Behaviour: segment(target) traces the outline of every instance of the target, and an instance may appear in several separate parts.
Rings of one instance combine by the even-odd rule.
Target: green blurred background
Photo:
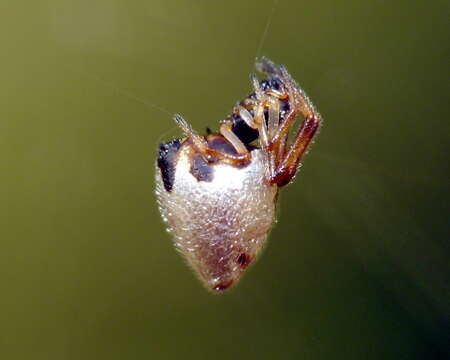
[[[270,1],[81,1],[5,1],[0,4],[0,270],[0,358],[5,359],[429,359],[448,357],[449,291],[448,203],[449,97],[449,3],[445,1],[277,1],[266,36],[258,50],[274,2]],[[251,88],[248,79],[256,55],[264,55],[286,66],[314,101],[326,122],[295,183],[282,191],[279,220],[264,254],[233,291],[217,297],[206,292],[174,250],[158,214],[153,191],[156,144],[180,135],[170,116],[179,111],[197,130],[214,127]]]

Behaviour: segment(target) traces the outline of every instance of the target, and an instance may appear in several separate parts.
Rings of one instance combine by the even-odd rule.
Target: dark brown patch
[[[208,136],[208,147],[215,150],[232,155],[237,155],[237,153],[234,147],[222,136],[213,134],[213,135]]]
[[[208,143],[208,147],[211,149],[219,152],[225,154],[234,155],[232,156],[239,155],[233,145],[226,140],[221,134],[213,133],[207,136],[206,139]],[[249,165],[251,161],[229,161],[233,166],[239,168],[243,168]],[[214,157],[208,159],[210,164],[220,163],[222,159]],[[258,147],[248,144],[244,144],[249,152],[250,152]]]
[[[245,268],[250,264],[251,260],[252,260],[250,255],[245,253],[241,253],[237,259],[237,263],[243,268]]]
[[[199,181],[203,181],[210,182],[213,180],[214,175],[214,171],[213,167],[206,162],[201,155],[196,155],[192,158],[191,163],[190,173]]]
[[[180,141],[177,139],[172,141],[160,144],[159,149],[158,155],[157,164],[160,170],[164,186],[167,192],[171,192],[173,186],[175,173],[175,168],[176,162],[175,155],[178,151],[180,147]]]
[[[226,282],[220,283],[213,287],[212,290],[219,292],[223,291],[227,289],[233,284],[233,280],[231,280]]]

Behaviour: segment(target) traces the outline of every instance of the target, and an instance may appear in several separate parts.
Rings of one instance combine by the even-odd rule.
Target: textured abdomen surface
[[[208,176],[203,180],[193,175],[192,158],[187,150],[181,149],[177,157],[173,185],[169,192],[164,186],[160,169],[156,166],[156,193],[160,210],[174,241],[176,247],[185,257],[208,289],[220,291],[227,288],[238,279],[247,266],[256,256],[263,246],[275,218],[275,206],[277,187],[266,185],[267,171],[266,155],[260,150],[252,150],[252,161],[247,167],[239,168],[224,164],[209,165]]]

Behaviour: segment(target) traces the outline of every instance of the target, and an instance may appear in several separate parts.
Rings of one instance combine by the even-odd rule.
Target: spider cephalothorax
[[[237,281],[245,269],[255,258],[264,244],[275,218],[275,207],[278,189],[290,183],[295,175],[301,160],[321,123],[321,117],[305,93],[295,82],[284,67],[276,65],[264,57],[255,67],[267,77],[261,82],[254,76],[250,76],[254,92],[236,105],[227,119],[222,121],[218,133],[214,133],[209,130],[205,136],[198,135],[182,117],[176,114],[175,120],[184,132],[184,138],[161,144],[157,162],[156,177],[158,204],[164,220],[173,236],[176,247],[182,253],[208,289],[215,291],[223,291]],[[292,139],[288,141],[289,133],[296,119],[302,119]]]

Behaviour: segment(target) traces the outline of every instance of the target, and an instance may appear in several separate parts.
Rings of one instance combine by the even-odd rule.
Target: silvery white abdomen
[[[192,147],[185,143],[169,149],[168,164],[170,174],[162,174],[161,164],[156,165],[156,193],[160,211],[177,248],[183,255],[208,289],[218,291],[224,290],[238,280],[245,269],[256,256],[264,244],[275,218],[275,206],[278,187],[274,185],[267,185],[267,154],[258,148],[251,152],[252,158],[248,165],[240,168],[224,163],[209,165],[199,159],[192,151]]]

